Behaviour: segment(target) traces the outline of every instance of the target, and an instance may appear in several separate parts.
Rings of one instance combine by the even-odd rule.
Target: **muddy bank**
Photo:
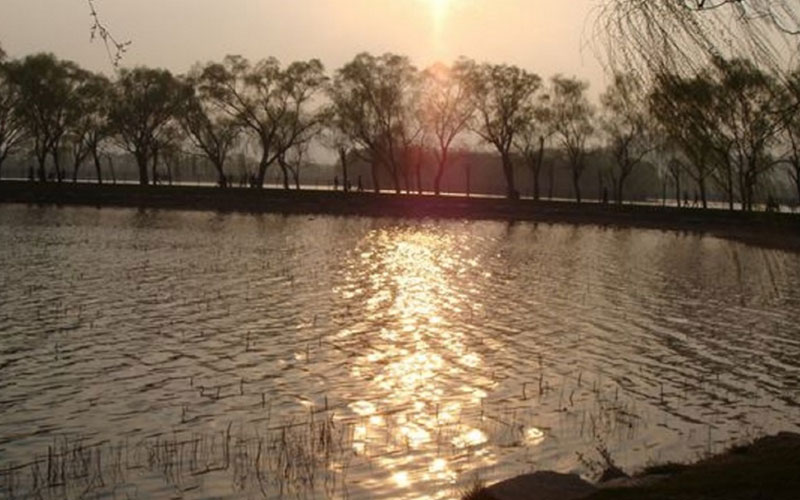
[[[604,226],[648,228],[704,233],[766,247],[800,251],[800,214],[744,213],[713,209],[708,210],[638,205],[602,205],[591,203],[580,204],[560,201],[542,201],[455,197],[311,191],[262,190],[185,186],[157,186],[36,183],[3,180],[0,184],[0,202],[12,203],[71,205],[224,211],[234,211],[258,213],[351,215],[408,218],[454,218],[577,224],[592,224]]]
[[[617,478],[604,483],[592,484],[572,475],[543,472],[513,478],[465,496],[465,500],[634,500],[702,500],[714,498],[733,500],[795,500],[800,498],[800,433],[782,433],[775,436],[761,438],[751,444],[735,447],[722,454],[689,465],[671,464],[652,466],[632,477]]]

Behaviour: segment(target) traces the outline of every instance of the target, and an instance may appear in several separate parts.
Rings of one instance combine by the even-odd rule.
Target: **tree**
[[[651,129],[650,116],[648,112],[647,97],[641,82],[629,74],[616,73],[606,92],[600,98],[603,109],[602,127],[607,137],[609,147],[615,162],[615,167],[611,172],[617,204],[623,204],[625,183],[634,170],[654,148],[655,142],[650,135]]]
[[[5,61],[5,54],[0,46],[0,175],[4,161],[21,145],[25,137],[24,123],[21,116],[19,104],[21,96],[19,88],[12,79]]]
[[[187,79],[184,83],[189,87],[186,100],[180,111],[179,122],[195,149],[208,159],[217,172],[219,186],[225,188],[228,184],[228,179],[225,173],[225,165],[229,155],[235,146],[241,132],[241,127],[239,121],[219,109],[200,83],[200,70],[196,69]]]
[[[67,120],[66,142],[70,150],[73,168],[73,182],[77,181],[79,170],[85,160],[91,155],[94,161],[98,182],[102,183],[99,149],[100,143],[109,135],[108,124],[108,102],[111,89],[111,83],[105,76],[86,72],[83,76],[83,81],[78,90],[77,95]]]
[[[350,191],[349,170],[349,165],[355,149],[352,132],[347,128],[351,125],[344,117],[337,112],[336,104],[332,104],[327,107],[321,112],[322,136],[322,143],[327,147],[333,150],[336,154],[341,167],[343,176],[342,180],[343,190],[346,193]],[[328,87],[327,91],[330,98],[335,99],[335,95],[333,95],[333,87]]]
[[[64,177],[61,165],[61,151],[70,120],[80,99],[80,87],[86,80],[87,73],[72,62],[58,60],[53,54],[37,54],[6,64],[7,75],[19,91],[19,99],[17,103],[17,111],[27,134],[31,140],[35,157],[38,163],[38,178],[44,183],[47,179],[46,164],[48,156],[52,158],[57,179],[60,183]]]
[[[539,76],[515,66],[505,65],[476,64],[472,63],[464,71],[476,113],[471,129],[487,143],[492,145],[501,156],[502,166],[507,186],[507,196],[512,199],[518,198],[519,194],[515,186],[512,153],[515,138],[527,124],[532,112],[533,103],[532,98],[541,88],[541,80]]]
[[[458,60],[451,68],[439,62],[424,71],[422,81],[421,119],[426,130],[434,140],[434,152],[437,164],[437,170],[434,180],[434,193],[439,196],[441,189],[441,183],[449,158],[449,154],[454,141],[467,127],[474,114],[474,101],[471,97],[467,77],[469,68],[475,65],[472,61]],[[418,191],[421,190],[419,172],[418,174]]]
[[[600,41],[606,62],[612,67],[654,74],[687,70],[694,72],[711,56],[718,56],[725,53],[738,57],[749,57],[771,67],[780,67],[784,58],[781,54],[784,43],[795,44],[800,30],[800,3],[792,0],[604,0],[598,8],[594,26],[595,39]]]
[[[123,68],[115,85],[109,117],[112,127],[122,146],[134,156],[137,163],[140,185],[149,185],[148,167],[152,166],[155,175],[158,159],[158,151],[163,148],[164,141],[173,134],[170,130],[171,123],[177,116],[186,98],[187,90],[168,70],[139,67],[131,70]],[[154,175],[152,180],[155,184],[158,178]]]
[[[724,135],[720,134],[714,84],[707,73],[701,73],[693,77],[683,77],[670,73],[663,73],[657,76],[649,97],[650,111],[668,140],[681,151],[686,160],[683,170],[696,184],[703,207],[707,208],[707,187],[708,179],[713,177],[728,196],[730,206],[733,210],[733,180],[730,174],[729,164],[730,142]]]
[[[795,112],[787,114],[786,125],[783,130],[783,146],[785,151],[783,155],[783,161],[788,167],[788,172],[789,176],[796,188],[798,199],[798,203],[800,203],[800,113]],[[783,108],[787,110],[796,110],[800,108],[800,69],[793,72],[786,81],[783,95],[784,103]]]
[[[261,155],[256,176],[253,180],[254,187],[262,189],[267,169],[291,148],[297,144],[306,133],[320,122],[321,115],[312,108],[315,96],[324,86],[327,80],[322,63],[317,60],[291,63],[284,71],[277,59],[269,58],[252,65],[248,60],[240,56],[227,56],[222,63],[211,63],[202,70],[201,88],[218,106],[256,139],[261,149]]]
[[[794,114],[794,110],[784,110],[781,106],[783,101],[779,98],[777,83],[774,78],[758,68],[752,61],[741,59],[728,60],[721,58],[713,58],[714,74],[716,78],[715,95],[721,133],[727,137],[731,145],[732,162],[736,169],[737,181],[742,210],[753,211],[755,191],[765,173],[776,164],[770,153],[785,122],[783,115],[790,116]]]
[[[552,112],[550,108],[550,95],[544,94],[539,96],[534,105],[530,110],[530,115],[515,141],[515,146],[519,154],[528,166],[531,172],[533,187],[533,197],[536,202],[540,199],[540,180],[546,143],[552,135]],[[552,192],[552,179],[550,188]]]
[[[586,167],[585,160],[588,140],[594,131],[592,121],[594,110],[586,96],[588,83],[576,79],[556,76],[551,79],[551,106],[553,130],[556,138],[566,154],[571,171],[575,196],[578,203],[582,201],[580,185],[580,179]]]
[[[388,53],[378,57],[363,52],[337,71],[330,93],[334,111],[341,130],[347,133],[358,151],[371,166],[374,192],[380,192],[378,167],[383,166],[387,171],[398,194],[401,190],[400,178],[406,167],[406,146],[414,135],[413,102],[417,95],[418,73],[407,57]]]

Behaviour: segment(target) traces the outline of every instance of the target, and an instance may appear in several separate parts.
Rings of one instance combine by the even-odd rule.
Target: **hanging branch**
[[[105,46],[110,61],[115,68],[119,67],[121,61],[132,41],[118,42],[105,25],[101,22],[94,3],[95,0],[86,0],[89,6],[92,21],[91,32],[91,42],[98,38],[102,40]]]

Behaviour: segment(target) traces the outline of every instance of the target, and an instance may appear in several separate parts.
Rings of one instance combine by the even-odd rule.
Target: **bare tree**
[[[448,164],[450,151],[456,138],[467,128],[475,110],[474,101],[469,92],[468,69],[474,66],[473,62],[461,59],[451,67],[438,63],[425,70],[423,74],[423,86],[420,115],[425,128],[435,143],[433,148],[437,164],[437,170],[434,180],[434,193],[439,196],[441,189],[441,182]],[[418,190],[421,190],[420,181],[421,174],[417,173]]]
[[[532,98],[541,88],[541,80],[539,76],[515,66],[467,63],[470,65],[463,69],[476,112],[471,129],[487,143],[492,145],[501,156],[502,166],[507,186],[507,196],[512,199],[516,199],[520,196],[515,185],[512,152],[515,139],[528,123],[532,112],[533,102]]]
[[[551,107],[554,136],[566,154],[571,171],[575,196],[578,203],[582,201],[580,185],[580,179],[586,167],[585,163],[588,141],[594,131],[592,120],[594,113],[594,109],[587,99],[586,94],[588,83],[576,79],[556,76],[551,79]]]

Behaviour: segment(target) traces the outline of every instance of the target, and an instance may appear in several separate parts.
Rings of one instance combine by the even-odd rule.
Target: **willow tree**
[[[337,71],[329,93],[339,129],[349,135],[359,154],[370,164],[372,181],[375,192],[380,192],[379,167],[383,166],[390,176],[395,192],[401,192],[400,179],[407,165],[406,151],[409,141],[414,135],[414,113],[416,109],[414,102],[418,95],[416,91],[419,80],[419,73],[407,57],[389,53],[379,56],[363,52]]]
[[[648,106],[647,94],[641,82],[629,74],[616,73],[613,78],[612,82],[600,98],[603,112],[600,122],[614,160],[614,165],[611,174],[617,204],[623,204],[625,183],[636,168],[642,164],[645,158],[656,146],[651,134],[653,129]]]
[[[796,189],[799,205],[800,203],[800,113],[793,113],[787,116],[786,126],[783,130],[783,161],[788,168],[787,171]],[[787,108],[800,108],[800,69],[793,72],[787,80],[783,94],[783,98]]]
[[[657,74],[665,71],[696,70],[711,56],[749,57],[774,68],[781,67],[785,58],[783,54],[788,46],[796,49],[800,27],[800,3],[795,0],[602,0],[596,9],[594,36],[607,63],[615,68]]]
[[[241,132],[240,124],[236,119],[219,109],[200,83],[200,69],[194,69],[184,82],[187,86],[187,97],[179,112],[179,122],[194,149],[207,159],[217,171],[218,185],[223,188],[228,186],[228,180],[225,170],[226,163],[229,156],[236,144]]]
[[[78,91],[77,98],[70,111],[66,136],[66,142],[69,147],[73,170],[73,182],[77,182],[79,170],[85,161],[91,156],[94,162],[98,182],[102,183],[101,169],[99,152],[100,144],[110,135],[110,129],[108,121],[109,103],[112,85],[109,79],[102,75],[87,73],[83,82]]]
[[[212,63],[203,68],[199,81],[202,92],[234,120],[256,140],[261,150],[257,173],[253,179],[253,187],[262,188],[268,168],[298,142],[308,131],[319,123],[321,117],[314,105],[314,98],[323,88],[327,80],[322,63],[315,59],[309,61],[292,63],[284,69],[276,59],[270,58],[252,64],[242,56],[227,56],[222,63]]]
[[[61,159],[62,146],[77,104],[80,100],[80,87],[86,80],[87,72],[73,62],[60,60],[51,54],[37,54],[7,63],[6,68],[8,78],[18,90],[17,113],[32,144],[33,151],[38,163],[38,178],[44,183],[47,179],[46,165],[48,157],[52,159],[57,179],[60,183],[64,177]]]
[[[471,125],[471,130],[496,149],[500,156],[507,187],[507,196],[512,199],[520,197],[515,184],[512,151],[515,139],[531,120],[533,105],[533,96],[541,89],[542,85],[540,77],[516,66],[505,65],[477,64],[471,63],[464,71],[475,110],[475,116]]]
[[[437,169],[434,180],[434,193],[440,195],[442,179],[449,161],[450,152],[456,138],[466,130],[474,113],[474,100],[470,97],[466,71],[475,63],[462,59],[450,67],[438,62],[423,72],[420,113],[424,126],[434,141],[434,153],[437,165]]]
[[[25,136],[23,122],[21,118],[19,105],[20,95],[19,87],[11,80],[5,60],[5,54],[0,46],[0,175],[4,161],[20,146]]]
[[[728,198],[730,208],[733,209],[734,197],[734,185],[730,160],[732,142],[721,131],[714,83],[706,71],[691,77],[684,77],[671,73],[662,73],[657,76],[649,96],[649,104],[651,112],[668,142],[678,149],[684,158],[682,171],[693,180],[698,190],[703,208],[707,207],[708,180],[714,179]],[[677,185],[680,181],[679,177],[673,176]]]
[[[718,102],[717,109],[721,131],[728,137],[732,145],[732,160],[735,167],[740,202],[743,210],[753,211],[755,192],[765,174],[774,167],[775,162],[771,155],[779,134],[785,124],[783,117],[795,115],[794,109],[784,111],[782,101],[779,97],[778,84],[774,77],[758,68],[753,62],[743,59],[728,60],[720,58],[714,58],[713,65],[717,91],[715,93]]]
[[[551,81],[551,100],[550,105],[552,125],[555,139],[566,153],[572,176],[572,180],[575,197],[578,203],[582,202],[580,180],[586,167],[586,158],[588,142],[594,131],[593,118],[595,112],[586,95],[588,83],[577,79],[560,76],[554,76]]]
[[[121,145],[134,156],[137,164],[140,184],[147,185],[150,181],[147,167],[153,167],[153,183],[157,182],[156,171],[159,151],[163,151],[165,141],[174,136],[172,125],[185,101],[187,93],[186,88],[167,70],[140,67],[133,69],[123,69],[115,85],[109,115],[111,125]]]

